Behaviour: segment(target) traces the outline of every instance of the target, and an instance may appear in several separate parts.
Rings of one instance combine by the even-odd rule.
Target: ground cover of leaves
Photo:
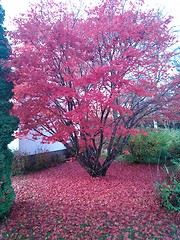
[[[155,195],[154,187],[158,172],[156,166],[140,165],[131,165],[119,162],[114,162],[107,173],[106,177],[96,178],[92,178],[79,166],[77,162],[68,162],[57,167],[20,177],[13,177],[13,184],[16,194],[16,199],[14,203],[9,217],[1,223],[0,232],[0,239],[50,239],[54,240],[77,239],[91,240],[100,239],[161,239],[165,240],[172,239],[180,239],[180,219],[178,213],[170,213],[160,206]]]

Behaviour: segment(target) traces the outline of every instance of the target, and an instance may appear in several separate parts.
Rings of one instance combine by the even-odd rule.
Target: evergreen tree
[[[12,88],[13,90],[13,83],[7,80],[8,79],[9,69],[5,68],[5,64],[9,57],[10,50],[10,46],[8,45],[8,41],[5,35],[5,30],[3,26],[5,11],[0,4],[0,218],[6,215],[9,211],[15,196],[11,183],[10,176],[11,178],[11,166],[13,158],[13,153],[8,149],[8,145],[13,139],[13,135],[12,137],[13,132],[17,129],[18,123],[18,119],[15,117],[10,115],[10,112],[13,106],[12,102],[9,101],[13,95]]]

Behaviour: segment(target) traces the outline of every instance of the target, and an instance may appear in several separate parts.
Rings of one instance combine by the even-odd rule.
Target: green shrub
[[[160,183],[158,181],[156,184],[157,192],[159,193],[160,199],[161,204],[171,211],[172,210],[179,212],[180,212],[180,159],[172,160],[173,166],[165,166],[165,177],[164,181]]]
[[[13,157],[13,155],[9,149],[7,149],[0,153],[0,219],[7,215],[11,207],[13,201],[15,197],[15,194],[13,189],[11,185],[11,179],[10,181],[11,171],[11,165]]]
[[[177,138],[176,141],[172,141],[172,143],[168,151],[172,159],[179,158],[180,158],[180,139],[178,140]]]
[[[46,153],[41,153],[32,155],[28,155],[24,154],[25,155],[16,154],[12,165],[12,174],[15,175],[19,175],[26,174],[30,172],[38,171],[44,169],[55,166],[61,163],[65,162],[65,156],[63,155],[61,155],[55,152],[44,152]]]
[[[141,134],[131,137],[128,142],[127,146],[127,150],[128,150],[130,154],[126,156],[125,155],[125,159],[131,162],[138,163],[166,163],[170,161],[170,159],[172,159],[180,154],[180,133],[177,129],[177,131],[173,130],[163,130],[159,131],[152,131],[148,133],[148,137]]]
[[[6,37],[5,28],[4,30],[3,24],[5,15],[5,11],[0,4],[0,219],[9,213],[12,204],[15,197],[14,191],[11,185],[11,168],[13,156],[12,152],[8,149],[8,145],[13,139],[13,133],[17,128],[19,123],[18,119],[10,114],[13,106],[13,102],[9,100],[13,97],[13,83],[8,80],[8,75],[11,70],[6,68],[6,64],[9,58],[9,54],[11,48]]]

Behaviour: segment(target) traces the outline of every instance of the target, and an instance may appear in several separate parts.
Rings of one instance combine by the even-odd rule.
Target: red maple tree
[[[44,142],[61,141],[92,177],[105,176],[107,169],[115,158],[122,153],[130,135],[142,132],[138,127],[143,120],[149,116],[154,119],[166,116],[172,111],[171,102],[176,102],[178,98],[178,91],[179,78],[170,76],[172,67],[170,60],[173,55],[172,47],[175,42],[175,38],[168,26],[172,17],[163,17],[160,11],[148,10],[143,11],[138,3],[134,4],[127,1],[124,5],[121,0],[107,0],[95,7],[90,9],[80,16],[70,13],[65,5],[57,4],[52,1],[43,1],[39,4],[34,5],[28,13],[15,20],[16,30],[10,33],[13,44],[14,54],[10,63],[14,70],[12,76],[15,86],[15,95],[16,103],[14,111],[21,121],[21,133],[26,134],[30,131],[35,130],[34,137],[42,134]],[[100,160],[101,152],[105,147],[107,151],[107,156],[103,163]]]

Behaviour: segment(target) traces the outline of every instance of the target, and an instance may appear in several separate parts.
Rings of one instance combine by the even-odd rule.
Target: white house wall
[[[11,149],[13,151],[18,151],[19,149],[19,139],[17,139],[13,140],[8,146],[10,150]]]
[[[59,142],[48,144],[42,144],[41,142],[41,138],[40,138],[37,140],[26,139],[28,138],[20,140],[19,141],[19,153],[22,154],[26,154],[30,155],[50,151],[56,151],[66,149],[64,145],[63,144]]]

